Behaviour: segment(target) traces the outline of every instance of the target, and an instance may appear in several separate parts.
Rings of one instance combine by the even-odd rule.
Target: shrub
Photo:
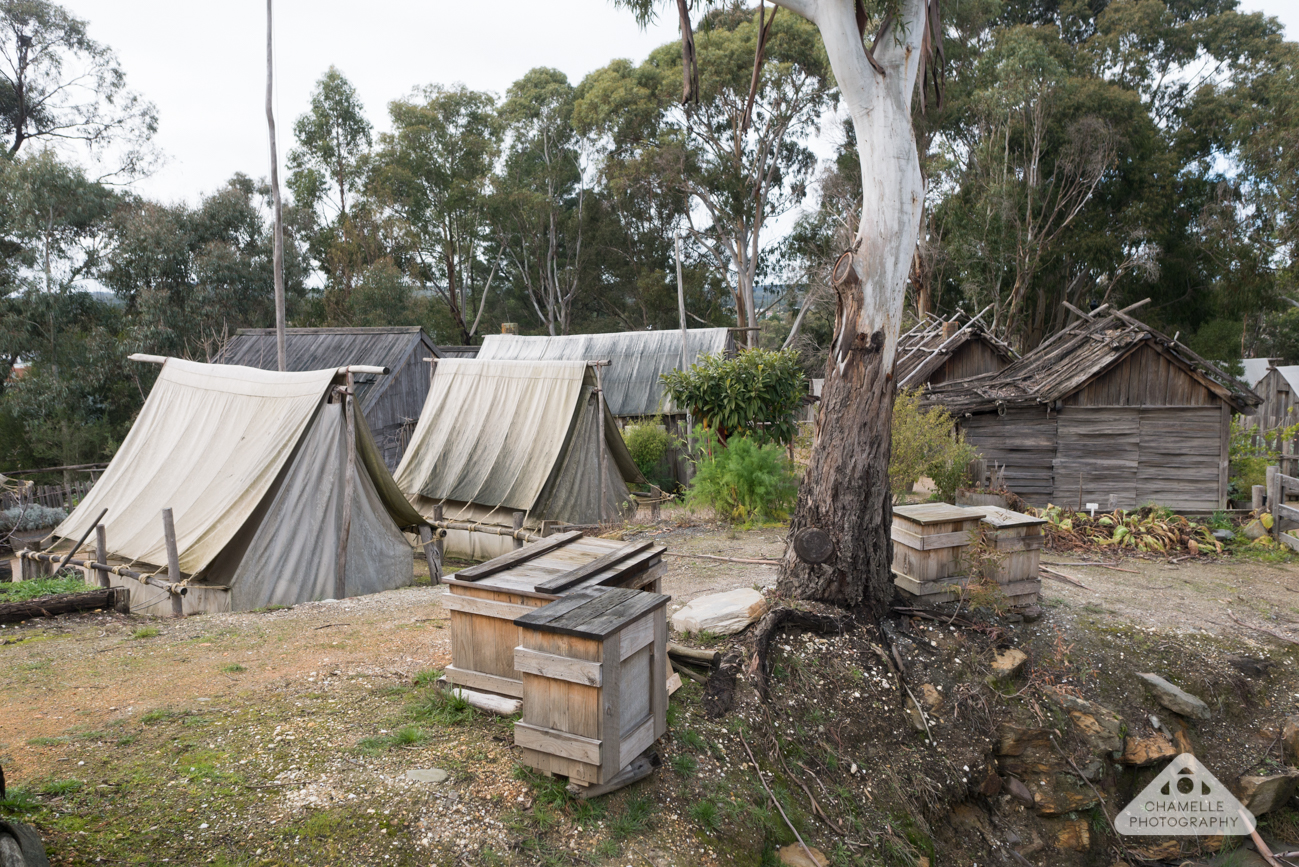
[[[656,421],[641,421],[626,426],[621,434],[635,464],[647,480],[654,481],[658,474],[658,468],[668,449],[672,444],[672,436]]]
[[[1255,441],[1258,431],[1256,422],[1246,416],[1234,416],[1231,425],[1229,448],[1230,472],[1229,496],[1234,500],[1250,501],[1252,486],[1265,484],[1267,466],[1278,463],[1281,447],[1299,435],[1299,423],[1276,429]]]
[[[701,453],[687,499],[688,506],[709,506],[723,519],[745,523],[786,520],[797,496],[798,480],[781,446],[771,443],[760,445],[747,436],[733,436],[725,447],[720,444],[714,431],[698,426],[695,430]]]
[[[951,415],[941,406],[923,410],[920,404],[921,392],[917,390],[901,390],[896,397],[893,410],[891,456],[889,469],[890,487],[896,503],[920,477],[927,474],[935,481],[941,499],[951,502],[958,487],[966,480],[966,467],[978,453],[956,433]]]
[[[17,506],[0,512],[0,532],[21,531],[28,531],[57,526],[66,518],[67,512],[61,508],[48,507],[38,503],[33,503],[26,506]]]
[[[798,431],[794,413],[800,407],[807,388],[796,350],[774,351],[751,349],[731,359],[720,355],[704,356],[687,371],[674,370],[661,376],[665,389],[678,407],[689,409],[696,421],[716,431],[724,443],[733,435],[751,436],[761,444],[772,442],[788,444]]]

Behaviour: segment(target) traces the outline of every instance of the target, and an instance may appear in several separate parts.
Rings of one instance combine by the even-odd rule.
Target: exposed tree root
[[[757,693],[762,701],[768,701],[769,653],[770,644],[780,630],[791,627],[803,629],[819,633],[843,633],[854,623],[849,616],[838,616],[822,614],[791,608],[778,608],[766,614],[759,623],[755,632],[755,654],[753,668]]]
[[[707,681],[703,698],[703,707],[706,715],[711,719],[720,718],[730,711],[733,705],[737,679],[742,663],[742,655],[739,649],[732,649],[723,659],[718,669],[714,671]]]

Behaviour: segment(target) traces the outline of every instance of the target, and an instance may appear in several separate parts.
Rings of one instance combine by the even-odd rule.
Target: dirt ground
[[[966,629],[905,617],[897,645],[912,650],[906,664],[940,694],[927,735],[909,727],[875,633],[863,628],[837,635],[788,634],[773,645],[773,701],[760,703],[747,686],[732,715],[708,721],[700,709],[702,689],[691,681],[672,698],[663,767],[647,781],[593,803],[570,801],[558,785],[519,766],[508,720],[468,715],[429,685],[429,675],[450,661],[442,587],[418,586],[368,597],[174,621],[101,613],[51,619],[0,629],[0,757],[12,791],[2,811],[34,823],[47,839],[53,864],[620,864],[659,866],[774,863],[776,847],[795,843],[792,825],[839,865],[1011,863],[1005,840],[1025,839],[1020,859],[1036,865],[1111,864],[1125,851],[1096,830],[1086,856],[1060,855],[1041,825],[1027,826],[1009,802],[977,799],[985,813],[962,821],[961,806],[986,769],[994,725],[1010,711],[1053,716],[1034,695],[1007,698],[982,683],[996,648],[1019,645],[1031,657],[1031,686],[1081,686],[1136,726],[1159,707],[1130,681],[1127,670],[1163,670],[1211,702],[1216,718],[1194,732],[1211,769],[1251,766],[1269,756],[1278,720],[1299,708],[1294,649],[1231,618],[1291,636],[1299,617],[1299,565],[1238,559],[1168,563],[1127,559],[1106,569],[1073,556],[1047,554],[1043,560],[1083,585],[1044,581],[1044,618],[1033,624],[995,618]],[[674,553],[775,559],[784,551],[783,528],[736,531],[675,516],[662,526],[629,528],[628,538],[657,537]],[[672,556],[663,586],[674,608],[705,592],[775,583],[775,567]],[[1272,673],[1247,682],[1225,661],[1235,653],[1269,661]],[[412,769],[441,769],[445,782],[414,782],[403,776]],[[1047,822],[1105,824],[1094,812]],[[747,750],[771,773],[759,781]]]

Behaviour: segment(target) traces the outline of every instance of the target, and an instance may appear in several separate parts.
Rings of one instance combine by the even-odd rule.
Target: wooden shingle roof
[[[921,387],[964,345],[973,340],[982,341],[1008,365],[1017,355],[1009,346],[985,330],[976,317],[962,326],[953,321],[949,324],[929,313],[924,320],[899,338],[895,376],[899,389]],[[944,324],[955,326],[955,332],[944,336]]]
[[[1070,306],[1076,317],[1065,328],[1000,372],[943,383],[926,392],[925,402],[940,404],[957,415],[1053,403],[1075,393],[1142,346],[1148,346],[1188,373],[1236,411],[1248,413],[1262,400],[1245,384],[1173,339],[1128,314],[1146,301],[1109,313],[1104,306],[1088,314]]]

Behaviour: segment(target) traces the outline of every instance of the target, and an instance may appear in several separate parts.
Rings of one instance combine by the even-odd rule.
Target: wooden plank
[[[601,686],[602,678],[602,663],[570,658],[518,646],[515,650],[514,668],[519,672],[595,687]]]
[[[533,542],[519,549],[457,572],[456,579],[463,581],[478,580],[522,563],[574,541],[582,536],[581,531],[569,531]]]
[[[891,539],[906,545],[917,550],[931,550],[964,546],[969,544],[970,540],[969,531],[947,533],[930,536],[920,536],[894,524],[891,527]]]
[[[652,690],[651,673],[652,648],[647,645],[627,659],[622,661],[620,674],[621,684],[619,737],[626,735],[645,718],[651,715],[650,707]]]
[[[647,717],[628,735],[622,739],[619,751],[622,756],[630,758],[637,757],[652,745],[656,739],[654,735],[654,718]]]
[[[520,720],[514,724],[514,741],[518,746],[593,765],[601,765],[601,741],[547,728],[535,726]]]
[[[654,739],[661,737],[666,732],[666,712],[669,690],[667,679],[668,666],[666,649],[667,639],[666,608],[661,608],[653,613],[654,631],[651,662],[651,712],[654,722]],[[681,684],[678,676],[677,685]]]
[[[601,784],[611,779],[622,769],[623,755],[621,751],[621,718],[622,665],[618,662],[621,646],[620,636],[614,635],[604,639],[600,660],[610,662],[604,674],[604,683],[600,692],[601,712],[599,721],[601,749],[599,757]]]
[[[580,633],[588,637],[602,639],[619,633],[628,624],[660,608],[665,607],[670,600],[669,596],[638,591],[628,591],[628,597],[614,607],[584,623],[580,628]]]
[[[1299,522],[1299,509],[1284,503],[1279,502],[1275,504],[1274,514],[1280,519]]]
[[[523,693],[523,683],[519,681],[475,671],[466,670],[453,665],[447,665],[443,672],[454,685],[490,691],[522,699]]]
[[[926,525],[937,523],[960,522],[971,520],[972,516],[961,507],[940,503],[899,506],[893,509],[893,514],[904,518],[917,524]]]
[[[630,544],[608,553],[574,570],[539,584],[535,588],[537,592],[558,593],[582,581],[586,578],[611,567],[655,545],[653,539]]]
[[[1001,551],[1022,551],[1039,550],[1044,547],[1046,537],[1039,535],[1013,538],[999,538],[995,540],[995,549]]]
[[[449,611],[457,611],[510,621],[539,610],[533,607],[489,600],[458,594],[448,594],[442,598],[442,606]]]
[[[620,661],[624,661],[635,652],[654,641],[654,617],[645,617],[621,630]]]

